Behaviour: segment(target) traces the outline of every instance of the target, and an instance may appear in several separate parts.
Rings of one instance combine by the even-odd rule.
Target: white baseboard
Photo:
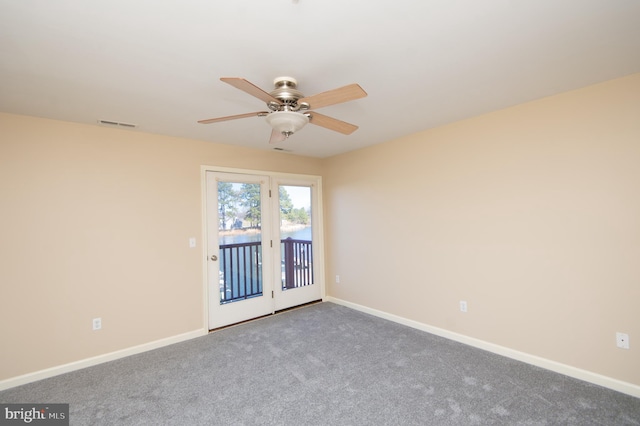
[[[201,329],[139,345],[132,347],[93,357],[58,366],[53,367],[0,381],[0,391],[69,372],[122,358],[166,346],[206,335],[209,330]]]
[[[325,300],[359,311],[433,334],[442,337],[513,359],[581,380],[611,389],[636,397],[640,397],[640,386],[557,362],[495,344],[422,323],[402,317],[329,296]]]

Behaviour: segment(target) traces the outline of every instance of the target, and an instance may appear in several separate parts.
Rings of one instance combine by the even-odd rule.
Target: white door
[[[278,211],[275,215],[277,222],[274,226],[277,241],[279,241],[279,249],[276,253],[277,269],[280,275],[276,280],[275,297],[275,311],[322,299],[322,294],[320,282],[321,272],[321,248],[318,222],[322,216],[318,214],[319,187],[317,183],[306,180],[299,180],[275,178],[272,193],[277,195]]]
[[[208,327],[212,329],[270,314],[283,309],[322,299],[323,293],[323,273],[321,228],[320,177],[300,177],[296,178],[207,170],[205,174],[206,201],[208,314]]]
[[[209,329],[216,328],[273,313],[273,286],[272,257],[270,228],[271,218],[269,204],[269,190],[270,180],[268,176],[228,173],[206,172],[207,206],[208,284],[209,306]]]

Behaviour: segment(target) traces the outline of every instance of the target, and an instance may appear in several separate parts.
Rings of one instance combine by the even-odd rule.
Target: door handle
[[[212,255],[211,258],[212,261],[217,261],[218,259],[219,258],[215,255]]]

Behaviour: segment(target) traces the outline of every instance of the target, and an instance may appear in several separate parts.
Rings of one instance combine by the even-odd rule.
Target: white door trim
[[[203,328],[209,331],[209,318],[208,259],[207,208],[207,195],[206,176],[207,172],[217,172],[242,174],[261,175],[270,177],[272,181],[290,180],[295,181],[301,180],[312,181],[314,185],[317,185],[317,198],[314,213],[317,219],[317,227],[314,236],[314,260],[319,266],[316,270],[316,279],[319,286],[322,300],[326,300],[326,291],[324,267],[324,244],[322,186],[322,177],[317,175],[311,175],[275,172],[260,170],[223,167],[207,165],[201,165],[201,217],[202,279],[203,277],[202,286],[203,291],[202,296]]]

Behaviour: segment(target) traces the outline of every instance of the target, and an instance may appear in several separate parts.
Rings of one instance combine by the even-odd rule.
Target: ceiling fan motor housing
[[[274,78],[274,83],[275,89],[268,94],[281,101],[283,105],[279,105],[274,102],[268,104],[269,108],[275,111],[296,111],[301,108],[296,102],[305,96],[301,92],[297,90],[297,80],[294,78],[286,76]]]

